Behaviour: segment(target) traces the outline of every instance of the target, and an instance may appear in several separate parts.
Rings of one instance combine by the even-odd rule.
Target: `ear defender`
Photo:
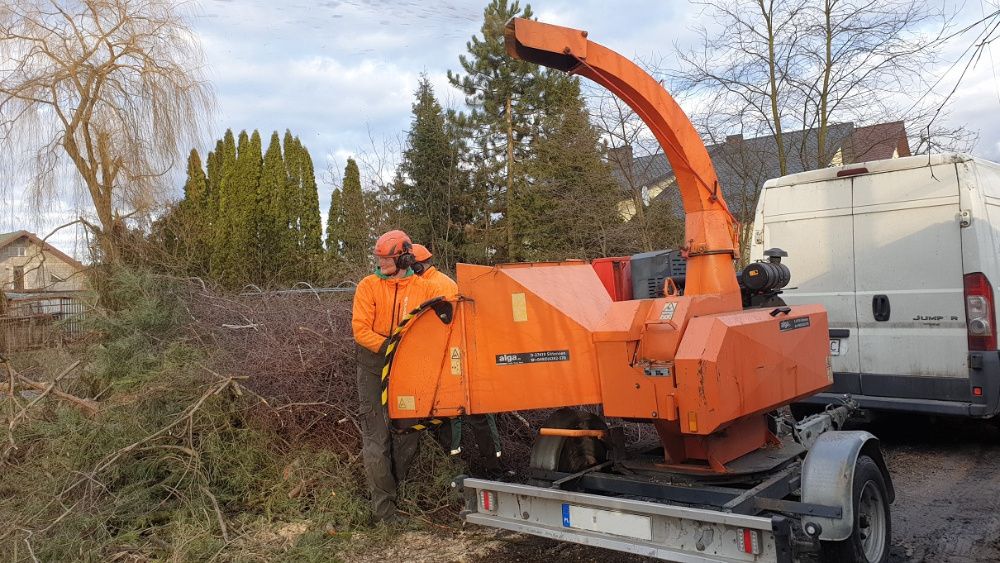
[[[411,268],[417,263],[414,255],[412,252],[412,243],[408,241],[403,241],[402,246],[403,251],[400,255],[396,257],[395,262],[396,267],[401,270],[405,270]]]

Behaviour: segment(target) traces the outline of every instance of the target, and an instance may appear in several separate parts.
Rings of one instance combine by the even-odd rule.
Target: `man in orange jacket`
[[[353,305],[352,328],[357,347],[357,384],[360,401],[360,419],[363,443],[362,454],[372,499],[374,516],[388,524],[402,520],[396,511],[396,491],[398,482],[403,479],[416,452],[420,437],[418,433],[395,435],[391,433],[386,411],[381,403],[381,372],[384,362],[384,344],[404,315],[434,295],[430,284],[415,275],[412,267],[416,263],[410,239],[403,231],[393,230],[384,234],[377,240],[374,251],[378,264],[375,274],[366,277],[357,285]]]
[[[501,452],[499,436],[494,416],[482,414],[451,418],[450,424],[441,427],[437,436],[442,446],[452,455],[461,454],[463,420],[472,430],[478,449],[479,461],[488,475],[499,470],[499,459]],[[413,253],[416,263],[413,268],[418,275],[432,286],[432,297],[442,296],[449,298],[458,294],[457,283],[430,263],[433,254],[422,244],[413,244]]]

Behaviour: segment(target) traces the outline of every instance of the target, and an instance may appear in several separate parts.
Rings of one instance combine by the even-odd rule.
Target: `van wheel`
[[[878,466],[871,457],[862,454],[856,462],[852,497],[854,518],[853,532],[846,540],[834,542],[822,542],[822,556],[824,561],[833,562],[883,563],[887,561],[890,549],[891,523],[887,491],[884,478]]]

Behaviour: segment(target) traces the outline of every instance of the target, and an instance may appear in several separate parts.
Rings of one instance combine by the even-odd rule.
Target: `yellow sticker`
[[[415,411],[415,396],[397,396],[397,409],[403,411]]]
[[[450,356],[451,368],[451,374],[453,375],[460,376],[462,373],[461,350],[457,347],[452,347]]]
[[[527,322],[526,298],[524,293],[513,293],[512,295],[513,322]]]

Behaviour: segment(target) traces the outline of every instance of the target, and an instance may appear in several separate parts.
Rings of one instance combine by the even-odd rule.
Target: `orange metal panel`
[[[677,368],[678,406],[682,422],[691,413],[695,413],[698,421],[698,431],[690,432],[682,426],[683,432],[707,435],[746,415],[765,412],[802,397],[818,392],[832,383],[828,360],[828,328],[826,311],[819,305],[793,306],[789,314],[772,317],[769,310],[759,309],[693,318],[688,324],[675,360]]]

